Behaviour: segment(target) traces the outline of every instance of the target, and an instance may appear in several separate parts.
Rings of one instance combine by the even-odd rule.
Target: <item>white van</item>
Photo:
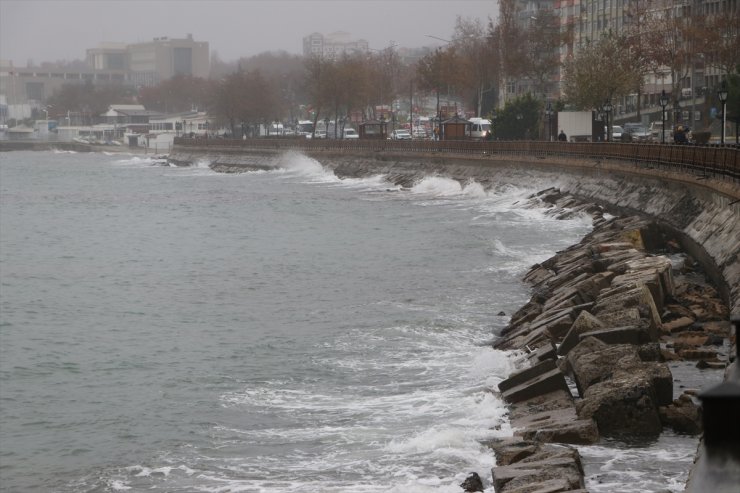
[[[490,134],[491,130],[491,121],[486,119],[480,118],[471,118],[468,120],[472,123],[471,130],[471,139],[483,140],[487,139]]]
[[[345,127],[343,131],[343,138],[346,139],[359,139],[359,135],[354,128],[349,127]]]

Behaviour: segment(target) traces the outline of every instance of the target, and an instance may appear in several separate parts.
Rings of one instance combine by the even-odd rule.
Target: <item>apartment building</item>
[[[350,33],[340,31],[325,35],[315,32],[303,38],[303,55],[307,57],[312,56],[320,56],[331,59],[335,59],[344,54],[365,53],[369,51],[369,46],[367,41],[363,39],[353,39]]]

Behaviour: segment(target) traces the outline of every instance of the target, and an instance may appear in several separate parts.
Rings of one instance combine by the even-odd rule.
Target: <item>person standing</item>
[[[567,142],[567,136],[563,130],[561,129],[559,134],[558,135],[558,141],[565,142]]]

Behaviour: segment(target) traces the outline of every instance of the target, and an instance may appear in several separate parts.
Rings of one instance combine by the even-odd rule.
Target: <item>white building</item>
[[[363,39],[356,40],[352,39],[350,33],[339,31],[325,36],[319,33],[313,33],[303,38],[303,53],[305,57],[314,56],[322,56],[326,58],[334,59],[344,54],[365,53],[369,51],[369,46],[367,41]]]

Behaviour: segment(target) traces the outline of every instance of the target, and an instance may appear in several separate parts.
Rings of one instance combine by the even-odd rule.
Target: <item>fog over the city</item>
[[[194,40],[209,42],[211,53],[216,52],[221,59],[227,61],[268,51],[282,50],[296,54],[301,54],[303,37],[314,32],[329,34],[336,31],[347,31],[353,39],[366,39],[372,49],[381,49],[394,44],[403,47],[418,47],[442,43],[427,35],[450,39],[458,15],[469,20],[477,18],[484,24],[497,15],[497,2],[493,0],[191,0],[0,0],[0,59],[11,60],[17,66],[24,66],[30,59],[36,64],[47,61],[85,59],[85,49],[97,47],[101,42],[133,43],[147,41],[157,37],[183,38],[192,33]]]

